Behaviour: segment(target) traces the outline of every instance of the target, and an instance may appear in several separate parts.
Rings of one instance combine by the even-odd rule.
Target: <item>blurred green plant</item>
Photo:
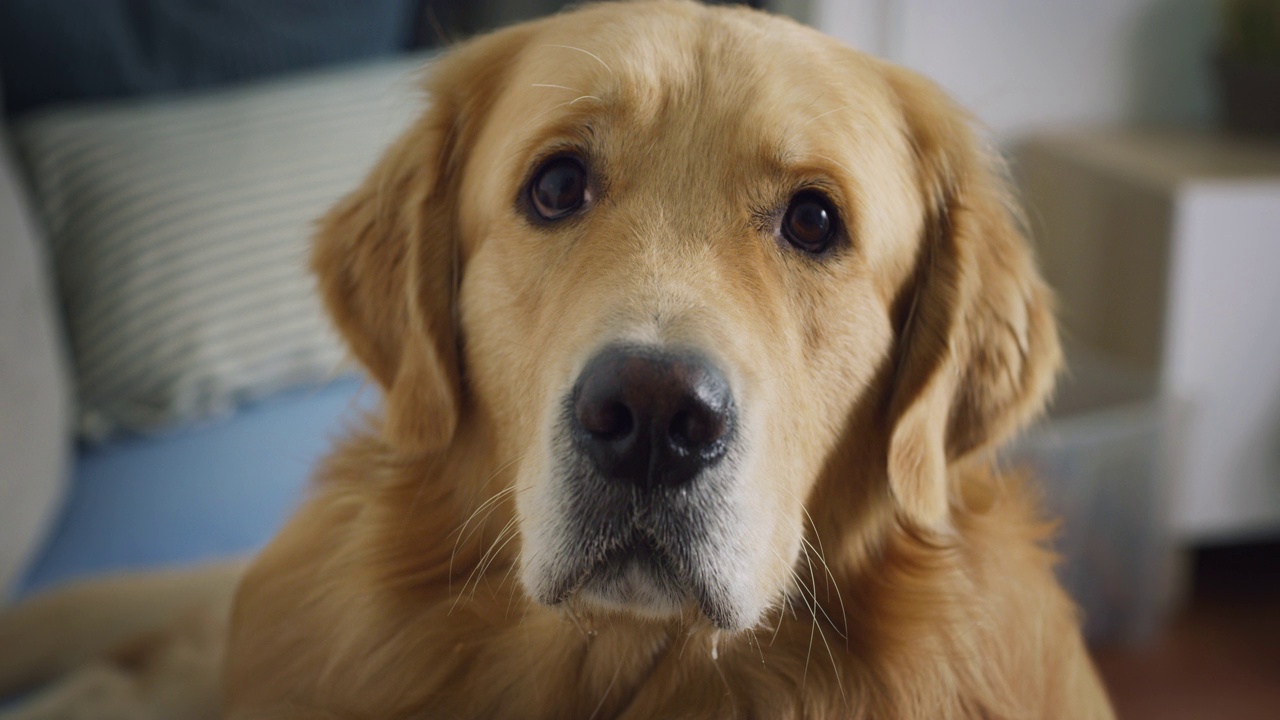
[[[1244,60],[1271,63],[1280,63],[1280,0],[1222,0],[1223,37],[1221,50],[1223,54]]]

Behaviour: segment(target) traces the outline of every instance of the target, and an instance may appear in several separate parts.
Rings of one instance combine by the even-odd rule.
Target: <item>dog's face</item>
[[[522,584],[532,598],[662,618],[694,607],[721,629],[748,629],[788,592],[831,456],[845,443],[870,443],[883,459],[841,482],[879,484],[904,521],[945,533],[949,499],[946,466],[997,441],[1039,406],[1058,358],[1043,291],[1003,204],[1002,190],[958,115],[930,86],[797,25],[757,13],[662,3],[597,6],[483,38],[456,51],[433,68],[431,112],[394,147],[363,189],[332,213],[317,245],[316,263],[327,301],[357,355],[387,391],[387,436],[408,450],[440,451],[467,424],[483,427],[498,462],[511,463]],[[869,429],[849,421],[868,412],[878,423]]]
[[[479,239],[467,260],[460,298],[470,377],[509,436],[506,446],[519,460],[517,502],[523,548],[522,579],[533,598],[552,605],[576,596],[587,602],[653,616],[677,612],[692,600],[719,626],[749,627],[786,584],[801,545],[804,501],[854,402],[863,393],[892,342],[889,306],[913,259],[922,214],[911,174],[910,148],[889,113],[887,89],[867,81],[873,68],[845,60],[842,74],[812,71],[838,58],[806,50],[806,33],[780,22],[773,37],[755,25],[756,16],[680,21],[658,13],[604,22],[589,31],[554,23],[523,51],[475,144],[462,187],[463,236]],[[573,48],[601,34],[614,39],[587,53]]]

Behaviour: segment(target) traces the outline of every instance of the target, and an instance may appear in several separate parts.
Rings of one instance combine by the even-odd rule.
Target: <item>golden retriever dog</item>
[[[350,349],[384,393],[380,413],[338,445],[319,471],[310,498],[246,572],[236,593],[223,664],[223,713],[233,720],[311,718],[462,718],[1061,719],[1113,717],[1082,640],[1076,610],[1055,579],[1033,490],[993,471],[993,451],[1042,410],[1061,361],[1050,294],[1038,275],[998,160],[983,147],[966,116],[933,84],[800,25],[758,12],[673,1],[594,5],[476,38],[431,65],[428,110],[385,154],[366,181],[323,219],[312,257],[322,297]]]

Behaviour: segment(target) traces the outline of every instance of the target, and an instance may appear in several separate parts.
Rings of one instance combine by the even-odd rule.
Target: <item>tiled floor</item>
[[[1187,606],[1154,640],[1138,648],[1100,648],[1095,653],[1098,666],[1109,688],[1120,720],[1280,720],[1280,545],[1198,553],[1192,594]]]

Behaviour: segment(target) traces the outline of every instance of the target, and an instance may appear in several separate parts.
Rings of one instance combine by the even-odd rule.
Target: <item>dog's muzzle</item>
[[[589,359],[566,398],[556,446],[557,472],[547,491],[545,520],[529,527],[530,552],[524,573],[534,598],[552,606],[575,596],[586,602],[652,617],[670,616],[693,602],[720,627],[740,628],[754,621],[759,606],[747,584],[752,560],[746,546],[742,483],[738,477],[740,418],[728,378],[703,354],[689,349],[615,344]]]

